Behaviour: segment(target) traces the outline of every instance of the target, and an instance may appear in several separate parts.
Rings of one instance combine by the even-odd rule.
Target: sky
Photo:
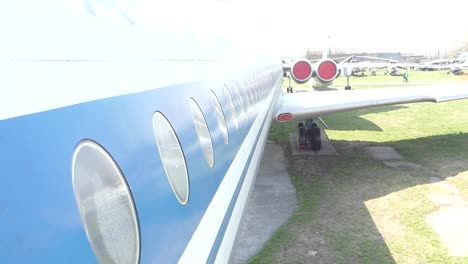
[[[465,18],[468,14],[467,7],[464,1],[447,0],[443,1],[419,1],[397,0],[388,1],[360,0],[311,1],[300,0],[277,1],[273,0],[226,0],[222,1],[205,1],[202,10],[193,5],[187,12],[192,22],[193,29],[208,34],[223,36],[241,48],[250,48],[283,55],[304,53],[307,49],[314,50],[322,50],[326,47],[355,51],[397,51],[422,54],[439,50],[442,53],[468,42],[468,23]]]
[[[328,48],[351,52],[397,52],[423,54],[445,53],[468,42],[468,22],[464,20],[468,12],[464,1],[451,0],[439,1],[420,1],[394,0],[385,2],[370,0],[336,0],[332,1],[284,0],[125,0],[15,0],[0,4],[0,31],[4,40],[0,44],[0,58],[94,59],[122,57],[181,58],[208,58],[249,56],[294,57],[304,55],[307,50],[323,50]]]

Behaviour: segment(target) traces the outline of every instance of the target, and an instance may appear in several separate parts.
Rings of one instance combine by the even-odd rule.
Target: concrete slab
[[[289,136],[290,145],[292,150],[292,154],[295,155],[338,155],[338,153],[331,142],[330,141],[324,130],[321,130],[321,143],[322,147],[321,150],[317,151],[318,152],[312,151],[299,151],[297,148],[297,134],[295,133],[290,133]]]
[[[426,223],[431,226],[438,235],[443,244],[447,247],[450,255],[455,256],[468,256],[468,201],[466,201],[458,188],[447,181],[441,181],[433,184],[438,187],[438,190],[430,193],[427,196],[431,201],[440,206],[440,209],[426,216]]]
[[[231,258],[231,263],[236,264],[242,264],[247,262],[249,258],[256,254],[271,237],[276,230],[285,223],[293,213],[297,204],[296,191],[290,180],[287,170],[286,163],[282,147],[275,144],[268,144],[267,142],[262,159],[252,192],[247,205],[243,220],[241,222]]]
[[[419,164],[411,162],[401,161],[383,161],[384,164],[389,167],[397,169],[418,169],[423,167]]]
[[[374,146],[372,147],[365,147],[364,150],[373,158],[379,161],[400,160],[404,159],[403,158],[400,154],[391,147],[385,146]]]
[[[448,250],[450,255],[455,256],[468,256],[468,207],[464,206],[443,206],[437,211],[430,214],[426,217],[426,221],[434,230],[439,236],[441,240]]]

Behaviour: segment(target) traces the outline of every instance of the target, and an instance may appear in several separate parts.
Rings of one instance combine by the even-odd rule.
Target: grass
[[[350,76],[349,81],[350,85],[355,89],[379,88],[397,86],[404,86],[423,85],[436,83],[455,82],[468,82],[468,75],[456,76],[452,74],[447,74],[447,71],[434,71],[430,72],[420,71],[408,71],[409,75],[409,83],[402,83],[402,76],[394,76],[384,75],[384,71],[377,71],[377,76],[366,76],[364,77]],[[345,77],[339,76],[329,88],[343,89],[346,84],[347,80]],[[303,84],[297,84],[291,81],[292,86],[297,89],[306,90],[311,90],[311,84],[310,82]],[[288,84],[288,79],[284,78],[283,82],[285,86]]]
[[[444,179],[459,189],[464,197],[468,199],[468,100],[439,104],[425,103],[380,107],[330,115],[323,118],[331,128],[327,132],[340,156],[291,156],[287,141],[287,134],[295,131],[296,123],[273,124],[270,130],[269,139],[283,145],[289,164],[289,173],[297,191],[298,208],[287,224],[281,227],[278,231],[259,253],[251,259],[250,263],[455,263],[468,263],[468,257],[451,257],[434,231],[425,221],[425,217],[440,207],[428,199],[427,195],[438,188],[436,184],[430,184],[430,178],[435,176]],[[423,165],[420,170],[392,169],[372,159],[362,150],[364,146],[380,146],[392,146],[409,161]],[[410,82],[449,82],[462,80],[460,76],[448,75],[444,72],[410,72]],[[400,77],[380,76],[353,78],[351,82],[353,88],[366,88],[374,83],[401,84]],[[344,78],[339,78],[335,85],[341,88],[344,83]],[[319,252],[315,256],[307,252]],[[301,87],[308,89],[309,84]]]

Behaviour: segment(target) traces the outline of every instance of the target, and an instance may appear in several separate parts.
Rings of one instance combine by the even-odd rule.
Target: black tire
[[[315,151],[319,151],[321,148],[321,133],[320,129],[315,122],[314,125],[312,127],[312,150]]]
[[[306,126],[305,129],[305,150],[307,151],[311,151],[313,148],[313,141],[312,130],[310,126]]]
[[[298,125],[297,146],[297,150],[300,151],[304,151],[306,147],[306,136],[304,124],[301,121]]]

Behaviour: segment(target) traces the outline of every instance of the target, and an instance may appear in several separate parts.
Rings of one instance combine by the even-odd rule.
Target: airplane
[[[451,68],[450,64],[452,63],[452,60],[446,59],[438,59],[429,62],[423,63],[417,66],[416,68],[421,71],[435,71],[439,70],[450,69]]]
[[[449,74],[451,73],[455,75],[460,75],[464,74],[464,71],[462,70],[468,70],[468,60],[465,60],[463,63],[456,61],[451,64],[450,67],[449,71],[446,73]]]
[[[439,102],[468,98],[467,84],[445,85],[434,87],[319,92],[288,94],[281,91],[283,69],[279,59],[218,59],[214,51],[197,42],[203,39],[203,33],[184,46],[187,50],[179,48],[195,36],[180,25],[180,31],[167,30],[167,17],[160,18],[153,16],[156,12],[142,2],[135,4],[143,13],[133,13],[131,8],[103,1],[32,1],[26,2],[3,2],[0,10],[9,27],[3,28],[0,55],[0,174],[0,263],[228,263],[230,258],[240,222],[255,178],[271,124],[314,117],[332,113],[383,105],[429,101]],[[303,81],[312,75],[298,70]],[[138,15],[146,15],[152,19],[146,20]],[[194,56],[193,51],[204,51]]]
[[[454,62],[463,63],[467,61],[468,61],[468,51],[462,51],[464,52],[460,52],[458,56],[454,59]]]
[[[383,69],[387,69],[385,73],[386,74],[394,75],[399,73],[397,69],[410,69],[414,68],[418,66],[418,64],[412,63],[403,63],[398,61],[394,59],[389,59],[380,57],[370,56],[351,56],[343,61],[339,63],[340,69],[342,71],[342,69],[346,69],[346,72],[351,72],[350,76],[351,75],[355,75],[357,73],[363,73],[369,69],[374,70]],[[362,59],[367,59],[366,61],[362,61]]]

